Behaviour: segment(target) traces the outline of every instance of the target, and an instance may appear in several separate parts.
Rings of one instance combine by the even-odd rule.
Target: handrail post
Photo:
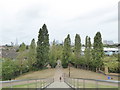
[[[43,81],[43,89],[44,87],[44,79]]]
[[[40,88],[42,88],[42,80],[40,80]]]
[[[12,83],[12,81],[10,81],[11,86],[9,87],[13,88]]]
[[[83,78],[83,88],[85,88],[85,80]]]
[[[75,87],[75,79],[73,79],[74,81],[74,89]]]
[[[78,82],[78,78],[77,81],[77,88],[79,88]]]
[[[27,84],[28,82],[27,87],[29,90],[29,80],[27,80]]]
[[[37,87],[37,78],[36,80],[36,89]]]
[[[96,79],[96,89],[98,90],[98,81]]]
[[[41,88],[43,88],[43,80],[41,80]]]
[[[44,79],[44,88],[46,83]]]
[[[71,77],[71,86],[73,86],[73,82]]]

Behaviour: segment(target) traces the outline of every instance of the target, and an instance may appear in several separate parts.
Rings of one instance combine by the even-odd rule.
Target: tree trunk
[[[101,70],[99,67],[99,72]]]
[[[87,66],[87,70],[89,70],[89,66]]]
[[[106,65],[105,68],[104,73],[107,74],[108,74],[108,67]]]
[[[22,70],[20,70],[20,75],[22,75]]]
[[[96,72],[98,72],[98,68],[96,68]]]

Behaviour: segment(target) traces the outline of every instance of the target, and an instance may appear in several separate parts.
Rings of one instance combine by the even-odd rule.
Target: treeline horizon
[[[69,65],[70,64],[74,67],[93,71],[95,72],[100,70],[104,70],[104,68],[106,65],[103,60],[105,56],[103,49],[102,37],[100,32],[98,32],[95,34],[94,39],[93,45],[92,46],[91,39],[89,36],[86,36],[85,41],[85,45],[84,43],[85,48],[84,55],[81,55],[82,52],[81,47],[82,47],[80,34],[76,34],[74,41],[74,45],[72,47],[71,45],[71,41],[70,34],[68,34],[66,38],[64,40],[63,44],[57,44],[55,41],[55,39],[50,47],[49,39],[49,35],[48,30],[46,25],[44,24],[40,29],[39,31],[37,43],[36,43],[35,39],[32,39],[30,46],[26,46],[24,42],[19,46],[18,53],[19,53],[15,60],[6,59],[3,63],[2,78],[4,80],[6,80],[14,78],[17,76],[21,75],[24,73],[31,71],[35,71],[39,70],[46,69],[48,64],[52,67],[50,68],[55,68],[56,64],[57,64],[56,61],[61,59],[63,68],[67,68]],[[120,72],[120,71],[119,67],[113,67],[115,68],[110,68],[110,72]],[[118,60],[116,64],[115,62],[115,66],[116,66],[119,61]]]

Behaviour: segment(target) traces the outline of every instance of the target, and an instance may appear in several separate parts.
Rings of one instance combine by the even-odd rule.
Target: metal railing
[[[54,78],[45,78],[41,79],[30,79],[20,80],[16,80],[4,81],[0,81],[0,85],[1,84],[0,86],[2,86],[1,88],[45,88],[50,85],[50,84],[54,82]]]
[[[120,82],[120,81],[106,80],[102,80],[90,79],[78,78],[74,78],[64,77],[64,82],[70,86],[70,87],[74,89],[79,88],[119,88]]]

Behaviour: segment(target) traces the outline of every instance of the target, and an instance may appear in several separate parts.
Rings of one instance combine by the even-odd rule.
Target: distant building
[[[105,40],[104,39],[103,44],[111,45],[115,44],[114,43],[112,40],[108,41],[109,40]]]
[[[16,38],[15,46],[18,46],[18,39]]]
[[[82,47],[81,50],[81,55],[85,55],[84,54],[85,47]]]
[[[114,54],[118,54],[119,53],[118,48],[104,48],[104,51],[105,55],[109,55],[109,56]]]
[[[0,46],[0,58],[2,58],[2,46]]]
[[[109,55],[108,56],[115,54],[118,54],[119,53],[118,48],[110,48],[104,47],[104,51],[105,55]],[[82,47],[81,50],[81,55],[85,55],[84,54],[85,47]],[[92,46],[92,48],[93,48],[93,47]]]
[[[16,53],[17,48],[5,46],[2,46],[1,48],[1,52],[0,52],[1,54],[1,58],[8,58],[15,59],[17,57],[18,53],[17,51]]]

